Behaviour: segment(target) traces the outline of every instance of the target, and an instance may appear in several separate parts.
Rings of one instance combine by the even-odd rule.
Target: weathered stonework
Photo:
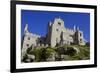
[[[24,30],[24,34],[22,42],[22,52],[24,52],[25,53],[28,48],[32,46],[32,47],[39,46],[49,46],[54,47],[58,45],[62,45],[67,44],[68,45],[72,44],[81,45],[85,45],[86,42],[85,41],[83,36],[83,32],[79,30],[79,27],[75,27],[74,25],[73,29],[65,28],[64,23],[64,21],[59,17],[57,18],[55,18],[53,22],[49,22],[48,26],[47,29],[48,27],[47,33],[45,37],[42,37],[39,35],[31,33],[28,31],[28,27],[27,23],[26,26]]]
[[[85,45],[85,42],[83,36],[83,32],[79,30],[79,28],[74,26],[74,29],[65,28],[64,23],[64,21],[60,18],[55,18],[55,19],[53,23],[51,22],[49,23],[47,37],[47,42],[51,47],[55,47],[57,44],[61,45],[68,44],[68,45],[72,44],[81,45]]]

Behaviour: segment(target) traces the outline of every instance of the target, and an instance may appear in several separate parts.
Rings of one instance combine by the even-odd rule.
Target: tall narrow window
[[[82,36],[82,33],[80,33],[80,36]]]

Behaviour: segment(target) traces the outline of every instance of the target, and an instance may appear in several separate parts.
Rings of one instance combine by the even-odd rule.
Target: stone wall
[[[24,49],[26,49],[32,45],[35,46],[40,46],[38,45],[42,46],[40,45],[44,46],[42,45],[46,46],[44,45],[48,46],[46,45],[53,47],[55,47],[57,44],[62,45],[60,44],[64,45],[62,44],[68,44],[69,45],[73,43],[74,44],[80,45],[84,45],[85,44],[84,39],[83,32],[79,30],[79,28],[74,26],[74,28],[73,29],[65,28],[64,23],[64,22],[60,17],[56,17],[58,18],[55,18],[53,22],[49,22],[47,29],[47,33],[45,37],[44,36],[42,37],[36,34],[30,33],[28,30],[28,25],[26,25],[24,32],[24,38],[22,44],[23,42],[22,47]]]

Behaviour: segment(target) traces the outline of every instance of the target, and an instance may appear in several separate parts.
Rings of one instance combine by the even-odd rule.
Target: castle
[[[78,45],[85,45],[86,41],[85,43],[85,40],[83,36],[83,32],[79,30],[79,27],[75,27],[74,25],[73,29],[65,28],[64,23],[64,22],[60,17],[56,17],[58,18],[55,18],[53,22],[49,22],[47,29],[47,34],[46,35],[42,37],[39,35],[31,33],[28,31],[28,24],[26,24],[24,31],[24,36],[22,40],[22,49],[24,49],[24,52],[26,48],[27,50],[30,46],[34,46],[32,47],[37,46],[49,46],[54,47],[58,45],[62,45],[66,44],[69,45],[73,44]]]

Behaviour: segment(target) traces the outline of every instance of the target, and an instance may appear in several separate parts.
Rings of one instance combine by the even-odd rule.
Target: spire
[[[49,23],[49,26],[53,25],[52,24],[51,20]]]
[[[79,30],[79,27],[77,27],[77,30]]]
[[[74,31],[76,31],[76,26],[74,24]]]
[[[28,32],[28,24],[26,24],[24,31],[24,33]]]

